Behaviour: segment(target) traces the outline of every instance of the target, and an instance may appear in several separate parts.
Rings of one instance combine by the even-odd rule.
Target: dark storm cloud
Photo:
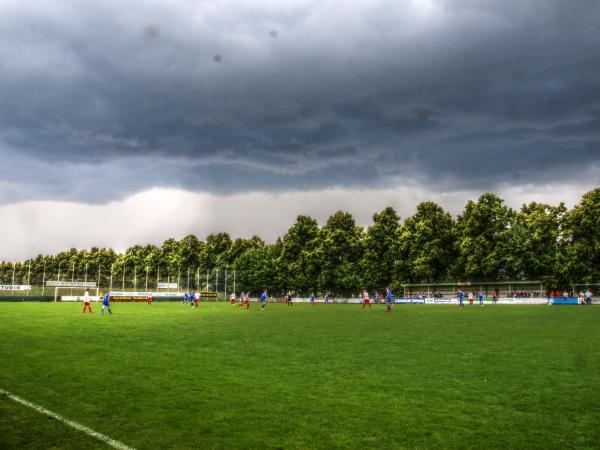
[[[250,189],[281,190],[361,185],[385,186],[409,179],[452,191],[466,187],[488,189],[506,181],[534,183],[552,178],[563,182],[597,168],[600,160],[600,27],[600,3],[593,1],[517,1],[417,0],[410,2],[349,3],[342,11],[337,3],[319,2],[172,3],[168,5],[68,2],[58,5],[9,2],[0,10],[0,154],[4,161],[0,201],[53,198],[102,202],[153,186],[173,186],[217,192],[234,192]]]

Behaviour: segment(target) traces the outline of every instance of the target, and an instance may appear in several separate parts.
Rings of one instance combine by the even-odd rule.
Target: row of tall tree
[[[475,201],[468,201],[463,212],[456,219],[434,202],[419,203],[415,214],[403,221],[392,207],[373,215],[373,223],[366,229],[358,226],[350,213],[339,211],[332,215],[322,227],[310,216],[300,215],[284,236],[269,245],[259,237],[233,239],[226,233],[211,234],[204,241],[191,234],[180,240],[168,239],[160,245],[136,245],[119,254],[110,249],[71,250],[16,263],[0,262],[0,281],[24,283],[28,280],[56,279],[61,270],[64,278],[96,280],[98,275],[106,278],[109,269],[116,278],[135,271],[155,276],[216,268],[236,271],[238,289],[256,292],[265,288],[276,294],[292,289],[300,293],[329,291],[338,294],[356,292],[361,288],[380,289],[386,286],[398,287],[404,282],[543,280],[549,288],[561,288],[576,282],[600,282],[600,187],[583,196],[580,203],[569,211],[562,203],[557,206],[538,203],[525,204],[518,211],[507,207],[502,199],[491,193],[484,194]]]

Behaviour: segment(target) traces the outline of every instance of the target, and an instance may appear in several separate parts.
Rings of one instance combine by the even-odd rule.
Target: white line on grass
[[[90,428],[71,420],[61,416],[60,415],[42,407],[4,390],[0,388],[0,394],[6,395],[9,398],[21,404],[62,422],[73,428],[83,432],[95,438],[104,442],[115,449],[124,450],[135,450],[134,448],[130,447],[123,443],[113,439],[101,433],[97,432]]]

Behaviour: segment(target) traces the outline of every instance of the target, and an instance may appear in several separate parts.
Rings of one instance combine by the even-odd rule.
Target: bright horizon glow
[[[32,258],[40,254],[52,254],[72,248],[108,247],[120,252],[133,245],[160,244],[169,237],[180,239],[189,234],[196,234],[201,240],[211,233],[226,232],[234,239],[238,237],[248,238],[256,234],[269,243],[284,235],[299,214],[314,216],[322,226],[329,216],[340,210],[348,211],[354,216],[359,226],[368,227],[372,222],[372,215],[391,205],[397,212],[403,221],[415,212],[417,204],[424,201],[435,201],[455,217],[462,212],[467,201],[474,200],[484,192],[463,191],[446,193],[427,191],[415,186],[384,189],[348,189],[336,188],[321,190],[274,193],[266,192],[253,192],[231,195],[220,195],[192,192],[178,189],[154,188],[133,195],[123,200],[102,204],[92,204],[58,201],[34,201],[0,205],[0,214],[3,218],[3,232],[0,237],[0,260],[11,261]],[[543,186],[506,186],[496,191],[509,207],[517,209],[524,203],[534,201],[556,205],[562,201],[570,208],[578,203],[582,195],[595,186],[549,185]]]

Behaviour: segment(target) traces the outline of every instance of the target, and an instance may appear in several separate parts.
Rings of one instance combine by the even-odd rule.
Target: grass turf
[[[359,305],[294,305],[270,304],[264,312],[254,303],[249,311],[222,303],[208,303],[195,310],[182,305],[157,302],[153,304],[113,304],[114,316],[100,316],[98,303],[93,316],[82,316],[80,304],[0,303],[0,387],[136,448],[508,448],[593,448],[600,444],[600,397],[600,308],[593,306],[467,306],[463,312],[452,306],[395,306],[393,314],[386,314],[382,305],[363,311]],[[104,448],[102,443],[0,397],[0,448]]]

